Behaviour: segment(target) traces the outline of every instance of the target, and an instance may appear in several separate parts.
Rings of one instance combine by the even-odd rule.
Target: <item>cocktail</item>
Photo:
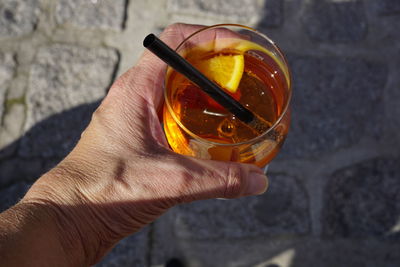
[[[247,125],[219,104],[186,77],[169,67],[166,72],[165,85],[165,101],[163,115],[164,130],[170,147],[177,153],[207,159],[230,161],[255,164],[260,167],[265,167],[277,154],[283,143],[288,132],[290,117],[289,105],[291,96],[291,80],[289,68],[285,58],[280,50],[269,38],[253,29],[239,25],[227,24],[207,27],[192,34],[179,45],[176,51],[209,79],[219,85],[222,89],[254,114],[261,118],[268,126],[265,132],[260,133]]]

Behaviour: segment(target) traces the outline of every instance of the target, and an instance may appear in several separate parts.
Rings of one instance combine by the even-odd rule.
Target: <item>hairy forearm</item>
[[[26,266],[33,267],[38,266],[42,267],[51,266],[84,266],[78,262],[73,262],[73,259],[66,252],[61,244],[62,240],[60,239],[59,230],[50,211],[46,206],[22,202],[0,214],[0,266],[16,266],[21,267]]]

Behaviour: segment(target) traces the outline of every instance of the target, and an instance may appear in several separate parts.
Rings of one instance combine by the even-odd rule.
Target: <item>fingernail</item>
[[[266,191],[268,186],[268,182],[267,177],[263,174],[256,172],[251,172],[249,178],[249,182],[248,187],[245,193],[247,195],[258,195],[262,194]]]

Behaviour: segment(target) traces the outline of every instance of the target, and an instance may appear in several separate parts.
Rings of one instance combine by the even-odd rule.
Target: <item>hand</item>
[[[264,193],[267,187],[267,180],[261,169],[253,165],[197,159],[176,154],[168,148],[157,114],[162,104],[163,92],[163,81],[166,65],[147,50],[136,65],[115,81],[108,94],[95,112],[89,125],[83,133],[80,141],[70,154],[56,167],[38,180],[29,191],[20,204],[42,207],[49,214],[57,228],[58,236],[64,250],[75,266],[94,264],[121,239],[135,232],[158,217],[174,205],[209,198],[234,198]],[[172,47],[176,47],[185,37],[201,27],[192,25],[175,24],[167,28],[159,37]]]

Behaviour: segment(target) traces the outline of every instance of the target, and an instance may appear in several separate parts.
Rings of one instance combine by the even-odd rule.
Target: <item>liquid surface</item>
[[[240,143],[255,138],[258,134],[245,125],[217,103],[195,85],[178,73],[173,73],[170,78],[171,84],[175,89],[171,98],[172,102],[172,106],[179,121],[191,132],[200,137],[214,142],[225,143]],[[240,82],[238,90],[234,94],[227,92],[244,106],[264,119],[272,125],[279,116],[281,109],[277,100],[279,97],[279,87],[283,80],[279,75],[258,58],[247,53],[244,53],[245,66],[243,75]],[[195,61],[190,63],[196,65]]]

